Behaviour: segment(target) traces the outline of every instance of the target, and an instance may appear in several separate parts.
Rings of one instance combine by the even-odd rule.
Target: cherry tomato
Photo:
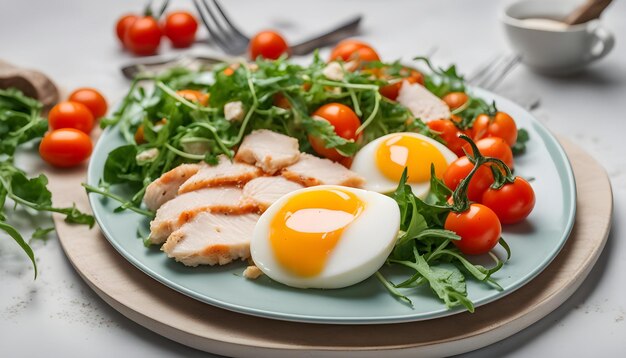
[[[458,137],[462,133],[451,120],[443,119],[438,120],[434,120],[427,123],[428,127],[432,130],[439,133],[442,139],[446,142],[446,146],[459,157],[464,156],[463,147],[468,142]]]
[[[128,14],[123,16],[118,20],[118,21],[116,25],[116,33],[119,40],[124,44],[124,40],[125,34],[127,30],[133,22],[134,23],[137,18],[139,17],[133,14]]]
[[[92,88],[79,88],[70,94],[69,101],[76,102],[80,103],[86,106],[92,114],[95,119],[97,119],[105,115],[107,111],[107,104],[106,100],[102,94],[96,90]]]
[[[403,80],[395,83],[383,86],[379,90],[380,94],[391,100],[396,100],[404,81],[406,81],[411,84],[417,83],[424,84],[424,78],[422,74],[418,71],[406,68],[403,68],[400,74]]]
[[[196,102],[201,105],[203,106],[207,106],[209,101],[209,95],[205,93],[195,90],[186,89],[182,90],[178,90],[177,93],[178,94],[184,98],[192,102]]]
[[[249,52],[251,59],[255,60],[257,57],[261,56],[266,59],[278,59],[283,54],[289,52],[289,47],[285,39],[278,33],[274,31],[263,31],[258,33],[251,39],[249,47]]]
[[[515,121],[507,114],[503,112],[497,112],[494,117],[491,117],[486,114],[479,115],[474,122],[472,129],[472,136],[474,140],[479,140],[486,137],[499,137],[505,140],[509,146],[513,146],[516,142],[517,138],[517,129]]]
[[[125,34],[124,41],[125,46],[133,53],[136,55],[150,55],[155,54],[160,44],[162,32],[157,22],[153,17],[145,16],[137,19],[129,26]]]
[[[195,39],[196,32],[198,27],[198,23],[194,16],[188,12],[182,11],[168,13],[163,26],[163,32],[168,39],[172,42],[173,47],[180,48],[185,48],[191,46]]]
[[[39,151],[42,158],[51,165],[59,167],[71,167],[79,164],[88,158],[91,154],[93,145],[89,136],[83,132],[79,130],[71,128],[64,128],[51,131],[45,134],[40,144]]]
[[[62,128],[73,128],[84,132],[85,133],[89,134],[93,128],[94,124],[94,118],[89,108],[81,103],[69,101],[63,101],[65,102],[60,102],[51,109],[48,115],[48,120],[50,129],[54,130]]]
[[[444,224],[444,228],[456,232],[462,239],[452,241],[464,254],[471,255],[478,255],[487,253],[496,246],[501,235],[501,224],[496,214],[488,207],[480,204],[472,203],[467,211],[460,213],[450,212]]]
[[[327,121],[334,126],[336,134],[343,138],[356,141],[360,137],[356,135],[356,131],[361,123],[358,117],[350,107],[337,103],[329,103],[319,108],[313,113],[312,117],[318,119]],[[335,161],[339,161],[346,158],[333,148],[326,148],[324,142],[320,139],[309,135],[308,138],[311,145],[315,152],[324,157]]]
[[[339,159],[339,163],[348,169],[350,169],[353,162],[354,157],[352,156],[350,157],[343,157],[340,161]]]
[[[447,94],[441,99],[448,105],[448,107],[452,110],[453,110],[465,105],[469,99],[468,95],[466,93],[462,92],[451,92]]]
[[[494,157],[499,159],[503,161],[509,168],[513,168],[514,162],[512,151],[508,144],[502,138],[496,137],[489,137],[476,141],[475,143],[479,150],[482,155],[490,157]],[[465,148],[467,152],[471,154],[472,151],[468,143],[464,148]]]
[[[134,135],[134,139],[136,143],[137,144],[141,144],[146,143],[145,137],[144,134],[144,125],[140,124],[137,129]],[[156,126],[162,126],[166,124],[167,120],[164,118],[154,124]]]
[[[276,93],[273,97],[273,105],[280,108],[287,109],[291,109],[291,104],[287,98],[281,93]]]
[[[534,208],[535,202],[535,196],[533,188],[527,181],[520,177],[516,177],[513,183],[508,183],[497,190],[490,188],[483,194],[482,203],[492,209],[496,214],[502,223],[507,224],[516,223],[526,218]]]
[[[329,61],[340,59],[347,62],[352,60],[371,61],[380,61],[380,58],[374,49],[369,44],[353,39],[347,39],[338,43],[332,51],[330,56]]]
[[[493,175],[489,167],[484,165],[483,164],[474,174],[469,184],[467,192],[468,197],[471,201],[478,202],[482,199],[483,193],[494,183]],[[470,172],[474,168],[474,164],[470,162],[467,156],[462,156],[450,164],[444,173],[443,180],[445,185],[452,190],[455,190],[459,184]]]

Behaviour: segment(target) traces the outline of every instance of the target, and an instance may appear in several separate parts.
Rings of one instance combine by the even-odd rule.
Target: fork
[[[466,78],[466,81],[474,86],[483,88],[489,90],[495,89],[500,83],[516,66],[520,62],[520,57],[517,55],[497,55],[480,67]]]
[[[194,0],[194,4],[197,9],[201,19],[208,31],[215,44],[223,50],[227,55],[240,55],[246,52],[250,39],[239,30],[225,13],[217,0]],[[305,55],[320,47],[336,42],[344,38],[355,34],[362,17],[358,16],[327,32],[297,45],[291,46],[290,50],[293,55]]]
[[[468,76],[467,75],[466,81],[473,86],[482,88],[491,91],[495,90],[505,77],[519,64],[521,59],[519,55],[498,55],[487,61],[484,65],[477,67],[479,68]],[[540,103],[539,97],[531,94],[525,94],[517,97],[524,97],[522,98],[516,98],[516,101],[529,110],[536,109]]]

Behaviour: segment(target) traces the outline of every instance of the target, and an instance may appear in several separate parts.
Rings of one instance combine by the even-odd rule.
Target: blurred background
[[[502,11],[510,1],[478,0],[394,0],[390,1],[336,0],[297,1],[279,0],[224,0],[221,4],[243,32],[250,36],[263,29],[275,29],[282,33],[289,43],[297,43],[328,29],[356,14],[364,15],[357,38],[369,42],[385,61],[400,59],[407,61],[417,55],[430,55],[433,62],[441,67],[455,62],[461,73],[471,73],[498,56],[512,53],[501,23]],[[0,341],[9,356],[41,356],[46,350],[55,355],[75,356],[85,354],[92,356],[132,355],[147,356],[206,356],[201,353],[162,338],[130,321],[109,307],[88,288],[67,262],[57,240],[51,240],[37,248],[44,273],[36,282],[31,282],[22,257],[8,240],[0,240],[0,273],[3,277],[0,298]],[[141,13],[146,2],[126,0],[22,0],[18,1],[0,0],[0,59],[22,67],[38,69],[51,77],[64,90],[88,85],[100,89],[114,106],[127,90],[129,82],[121,74],[120,67],[141,59],[123,50],[114,32],[116,20],[125,13]],[[540,104],[532,113],[552,131],[577,143],[603,164],[611,177],[616,203],[615,218],[623,217],[626,201],[626,160],[623,154],[626,124],[619,108],[626,96],[626,1],[615,1],[600,20],[616,37],[616,46],[608,56],[578,73],[559,77],[540,75],[519,64],[493,90],[518,102],[538,97]],[[626,304],[619,294],[626,265],[617,253],[626,253],[625,243],[610,239],[600,260],[581,288],[561,307],[536,324],[512,337],[468,356],[493,355],[519,357],[534,355],[581,356],[618,351],[626,347],[623,338],[626,333]],[[184,53],[221,55],[204,28],[199,26],[198,41],[189,49],[173,49],[167,41],[160,44],[159,55]],[[168,8],[196,11],[191,0],[173,0]],[[624,228],[615,226],[610,238],[622,239]],[[591,343],[590,332],[596,332]]]

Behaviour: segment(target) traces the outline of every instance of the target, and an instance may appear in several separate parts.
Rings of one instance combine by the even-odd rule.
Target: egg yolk
[[[407,168],[408,182],[415,183],[420,183],[430,181],[431,163],[434,165],[436,177],[441,177],[447,168],[448,164],[444,156],[435,145],[415,136],[405,135],[398,134],[391,137],[380,144],[376,151],[376,164],[381,173],[390,180],[399,181],[405,167]]]
[[[345,228],[357,218],[364,208],[364,202],[352,193],[338,189],[325,189],[302,192],[290,198],[284,206],[279,210],[270,223],[270,231],[269,236],[272,249],[277,260],[285,269],[300,277],[312,277],[323,271],[326,262],[332,251],[339,241]]]

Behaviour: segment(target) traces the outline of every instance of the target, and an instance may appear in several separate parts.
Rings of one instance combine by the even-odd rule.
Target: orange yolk
[[[345,228],[357,218],[364,208],[364,202],[352,193],[338,189],[323,189],[303,192],[290,198],[286,204],[279,210],[270,223],[269,239],[276,259],[285,269],[301,277],[312,277],[322,272],[328,257],[340,239]]]
[[[407,181],[413,183],[420,183],[430,181],[431,163],[435,166],[435,175],[440,178],[447,168],[448,164],[444,156],[435,145],[415,136],[397,134],[391,137],[380,144],[376,151],[376,164],[381,173],[390,180],[399,181],[406,166],[408,177]]]

